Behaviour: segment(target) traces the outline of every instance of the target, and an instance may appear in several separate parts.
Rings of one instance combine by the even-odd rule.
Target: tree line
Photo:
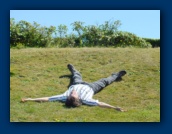
[[[71,22],[72,30],[76,33],[67,34],[68,30],[67,26],[62,24],[56,27],[55,26],[45,27],[47,26],[42,26],[34,21],[33,24],[23,20],[16,22],[14,18],[10,18],[10,47],[93,47],[97,46],[102,47],[124,47],[128,46],[141,47],[152,47],[151,43],[147,41],[148,40],[139,37],[132,33],[128,32],[119,31],[118,29],[121,25],[121,22],[119,20],[113,21],[105,21],[104,24],[98,25],[90,25],[86,26],[84,25],[85,23],[80,21],[76,21],[72,23]]]

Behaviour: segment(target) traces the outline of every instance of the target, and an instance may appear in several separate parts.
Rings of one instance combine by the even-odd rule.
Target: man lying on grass
[[[72,83],[68,90],[64,93],[59,95],[49,97],[35,98],[34,99],[30,98],[24,98],[21,100],[22,102],[31,101],[43,102],[52,101],[61,101],[66,103],[64,104],[68,107],[77,107],[83,104],[94,106],[98,106],[106,108],[110,108],[114,109],[118,111],[124,112],[124,110],[122,108],[113,106],[103,102],[99,102],[99,101],[92,98],[94,94],[95,94],[99,92],[104,88],[110,84],[121,79],[121,77],[125,75],[127,71],[123,70],[117,73],[114,73],[110,76],[106,78],[103,78],[95,82],[91,83],[84,82],[80,73],[75,69],[73,65],[69,64],[67,66],[70,71],[72,74]]]

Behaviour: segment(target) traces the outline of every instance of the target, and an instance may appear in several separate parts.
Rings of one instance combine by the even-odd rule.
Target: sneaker
[[[116,80],[114,81],[121,81],[122,79],[122,75],[123,77],[126,73],[126,71],[124,70],[122,70],[117,73],[111,73],[113,74],[111,75],[116,77]]]
[[[122,70],[117,73],[119,78],[120,77],[121,77],[125,75],[126,73],[126,71],[124,70]]]
[[[74,66],[72,64],[68,64],[67,66],[70,71],[72,72],[74,70]]]

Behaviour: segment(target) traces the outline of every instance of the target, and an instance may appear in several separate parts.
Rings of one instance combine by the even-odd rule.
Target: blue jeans
[[[71,70],[72,76],[72,81],[71,85],[81,84],[85,84],[88,85],[93,89],[94,93],[95,94],[99,92],[104,88],[115,81],[116,81],[119,76],[118,77],[118,73],[114,73],[114,74],[106,78],[103,78],[97,81],[90,83],[86,82],[82,80],[82,76],[79,71],[75,70],[77,69],[73,69]]]

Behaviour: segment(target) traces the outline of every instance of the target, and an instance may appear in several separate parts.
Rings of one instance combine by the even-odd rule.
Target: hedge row
[[[154,39],[148,38],[144,38],[143,39],[147,41],[145,42],[149,42],[152,46],[153,48],[158,47],[160,47],[160,39]]]
[[[120,21],[106,21],[104,24],[100,25],[90,25],[86,26],[82,25],[85,23],[79,21],[77,22],[72,23],[73,27],[73,30],[79,34],[67,34],[67,26],[63,25],[59,25],[58,27],[52,26],[48,27],[44,27],[39,24],[35,22],[32,24],[26,21],[20,21],[16,23],[15,19],[11,18],[10,21],[10,47],[22,48],[25,47],[96,47],[94,46],[103,47],[136,47],[146,48],[151,47],[160,47],[160,39],[141,38],[134,34],[129,32],[119,31],[118,32],[118,28],[121,24]]]

